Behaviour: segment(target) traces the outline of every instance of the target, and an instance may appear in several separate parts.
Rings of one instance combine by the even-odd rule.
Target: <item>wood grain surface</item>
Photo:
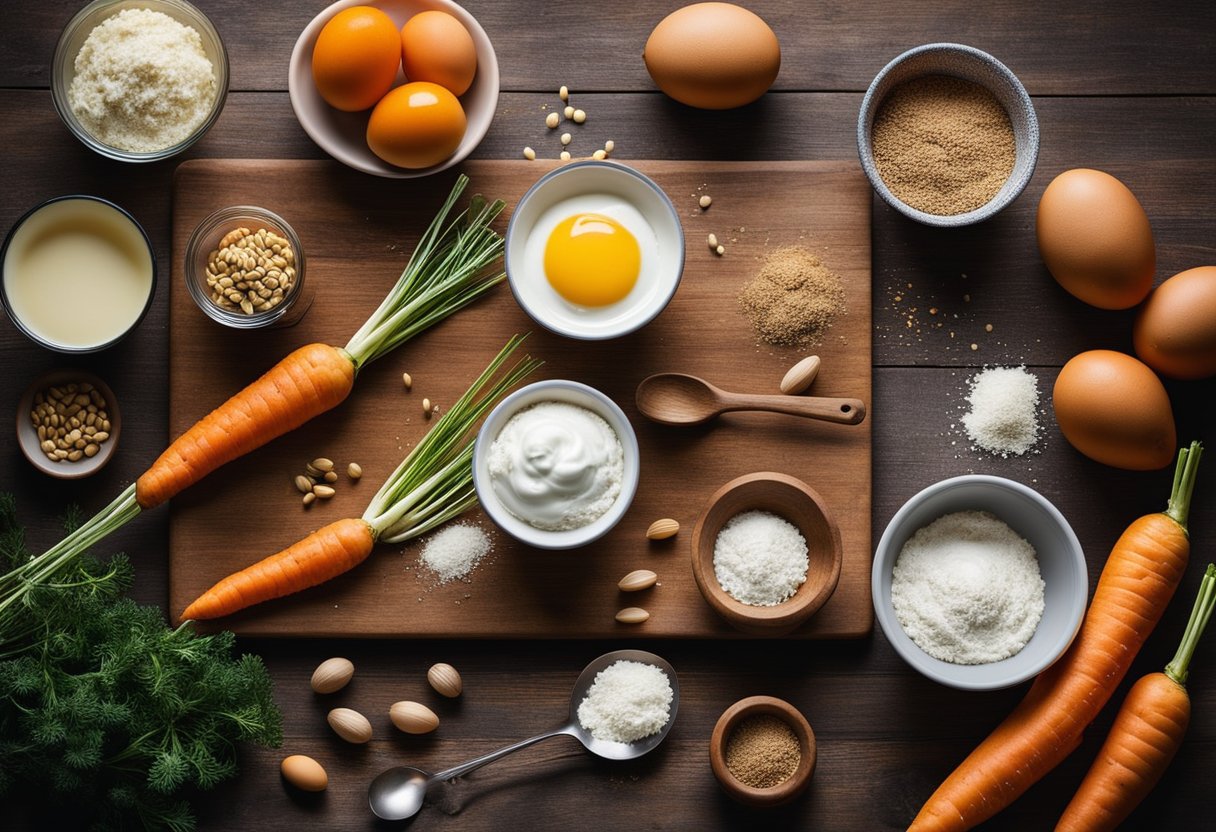
[[[638,59],[647,31],[682,1],[528,4],[505,0],[468,0],[494,41],[505,83],[494,122],[475,158],[516,159],[526,144],[552,159],[558,149],[542,118],[566,83],[590,115],[585,130],[596,141],[614,138],[620,160],[856,160],[854,131],[862,94],[875,72],[900,50],[950,39],[987,49],[1014,70],[1033,95],[1043,138],[1035,176],[1021,198],[989,223],[953,232],[918,227],[873,198],[873,505],[868,518],[874,540],[903,501],[925,485],[968,471],[1008,476],[1035,487],[1062,509],[1086,550],[1092,584],[1114,540],[1132,517],[1163,507],[1169,474],[1115,471],[1082,458],[1061,438],[1048,398],[1058,369],[1072,354],[1095,346],[1129,350],[1131,314],[1094,310],[1067,296],[1043,269],[1034,241],[1034,209],[1048,181],[1067,167],[1108,169],[1129,184],[1150,216],[1157,245],[1158,281],[1184,268],[1216,261],[1216,149],[1216,63],[1210,59],[1216,6],[1206,0],[1148,3],[1131,0],[924,2],[757,0],[745,4],[773,23],[784,50],[777,91],[746,108],[718,113],[689,110],[656,93]],[[490,766],[439,794],[410,830],[687,830],[817,829],[850,832],[903,829],[935,786],[1020,699],[1025,688],[978,694],[942,688],[909,670],[877,629],[870,638],[839,643],[774,640],[655,640],[644,643],[676,666],[683,689],[679,720],[661,750],[637,763],[610,765],[556,739]],[[586,662],[634,640],[298,640],[241,638],[240,648],[264,656],[286,717],[283,749],[243,751],[241,777],[203,796],[197,805],[203,831],[385,830],[366,811],[366,783],[383,768],[406,762],[436,770],[548,728],[565,712],[570,687]],[[14,408],[22,390],[40,371],[73,363],[98,372],[114,387],[126,417],[121,447],[111,465],[90,481],[71,484],[46,479],[23,460],[11,435],[0,436],[0,458],[35,550],[58,540],[58,518],[70,502],[95,511],[146,467],[167,442],[172,173],[181,160],[131,167],[96,157],[59,124],[48,89],[50,60],[59,31],[84,0],[9,0],[0,33],[0,231],[43,198],[76,191],[109,197],[133,212],[147,228],[156,249],[161,278],[150,314],[126,342],[102,354],[70,361],[32,345],[6,321],[0,322],[0,399]],[[238,0],[196,0],[218,26],[232,54],[233,88],[218,124],[184,158],[325,158],[296,123],[285,90],[287,58],[297,33],[326,1],[257,6]],[[820,761],[809,793],[789,807],[761,814],[736,805],[719,790],[709,769],[707,742],[718,715],[738,698],[764,692],[798,705],[817,733]],[[1216,641],[1210,633],[1197,654],[1189,684],[1195,713],[1185,741],[1165,778],[1123,828],[1193,830],[1209,827],[1210,772],[1216,761]],[[1044,434],[1036,455],[1000,460],[971,450],[957,428],[968,378],[985,363],[1024,363],[1040,378]],[[1161,667],[1176,647],[1203,564],[1216,558],[1216,466],[1204,464],[1192,518],[1193,558],[1181,590],[1114,697],[1120,700],[1133,678]],[[1113,712],[1106,710],[1068,761],[982,830],[1022,832],[1051,829],[1106,735]],[[168,512],[161,509],[107,540],[103,552],[126,550],[138,568],[134,598],[168,608]],[[1216,383],[1169,384],[1180,436],[1216,441]],[[311,753],[330,769],[330,790],[309,800],[284,790],[276,766],[286,753]],[[20,799],[7,802],[4,830],[79,829],[78,807],[61,806],[63,817]],[[433,736],[405,737],[389,726],[386,707],[404,697],[428,703],[444,721]],[[314,696],[306,683],[317,662],[346,654],[358,665],[354,683],[334,698]],[[361,709],[377,732],[367,747],[349,747],[330,732],[323,715],[335,705]],[[452,662],[466,679],[461,701],[441,701],[425,686],[424,671],[434,661]],[[952,324],[908,332],[908,315],[923,323],[935,306]]]
[[[249,610],[218,623],[248,635],[585,638],[728,637],[738,633],[707,608],[693,579],[689,547],[692,526],[712,492],[736,476],[766,469],[795,475],[822,494],[840,527],[844,554],[840,582],[828,602],[796,635],[819,639],[867,635],[874,619],[870,599],[870,419],[847,427],[771,414],[728,414],[705,426],[677,428],[654,424],[637,412],[633,392],[643,377],[660,372],[689,372],[739,392],[774,393],[786,369],[811,349],[825,362],[812,390],[818,395],[870,399],[870,186],[852,163],[703,163],[636,162],[671,198],[685,230],[685,268],[676,296],[660,316],[637,334],[605,342],[581,342],[550,334],[527,317],[504,287],[360,373],[354,395],[336,411],[229,466],[172,503],[170,529],[170,608],[177,613],[216,581],[342,516],[359,516],[383,479],[430,426],[420,406],[424,395],[443,408],[458,397],[512,333],[533,332],[525,348],[546,363],[534,378],[569,378],[600,388],[623,408],[639,437],[642,471],[638,493],[621,523],[602,539],[573,552],[545,552],[524,546],[494,527],[479,509],[465,517],[493,533],[493,557],[466,581],[439,586],[418,558],[426,538],[406,546],[385,546],[358,570],[314,590]],[[360,175],[332,162],[254,160],[185,162],[175,176],[170,329],[170,432],[176,436],[283,355],[310,340],[343,345],[387,293],[456,174],[431,177],[402,199],[400,183]],[[185,290],[184,253],[191,232],[208,214],[233,204],[257,204],[282,215],[300,236],[307,260],[305,286],[313,306],[295,326],[253,333],[225,329],[201,314]],[[788,245],[808,248],[840,276],[846,305],[820,345],[805,350],[772,347],[759,340],[739,308],[736,295],[772,252]],[[460,167],[472,179],[468,191],[514,203],[555,162],[475,161]],[[316,456],[361,463],[365,477],[354,487],[341,477],[337,496],[304,510],[291,480]],[[616,581],[638,567],[658,571],[662,585],[635,596],[618,592]],[[681,521],[685,533],[665,542],[647,542],[644,530],[660,516]],[[239,543],[216,518],[228,506],[248,506]],[[632,604],[646,607],[652,618],[637,627],[615,622],[614,613]],[[704,242],[713,230],[728,251],[720,258]],[[698,194],[713,193],[711,209],[699,209]],[[403,390],[402,371],[412,375],[413,391]]]

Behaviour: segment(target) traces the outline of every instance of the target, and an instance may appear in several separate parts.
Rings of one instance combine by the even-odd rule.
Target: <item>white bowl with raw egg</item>
[[[314,142],[336,160],[365,173],[391,178],[416,178],[445,170],[466,158],[486,135],[495,112],[499,90],[498,64],[490,39],[472,14],[449,0],[338,0],[315,17],[301,32],[291,55],[288,79],[289,97],[299,123]]]
[[[676,209],[667,195],[650,178],[627,166],[607,161],[588,160],[565,165],[546,174],[532,186],[515,208],[506,233],[505,264],[509,285],[520,307],[539,324],[560,335],[583,340],[603,340],[627,335],[646,325],[664,309],[678,288],[684,263],[684,237]]]

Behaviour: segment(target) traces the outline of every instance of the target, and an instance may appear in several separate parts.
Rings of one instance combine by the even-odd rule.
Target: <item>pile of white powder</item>
[[[1037,378],[1023,367],[994,367],[985,369],[971,378],[967,400],[971,409],[961,418],[968,436],[976,447],[1004,457],[1024,454],[1034,446],[1039,436],[1037,413],[1039,398]]]
[[[138,8],[121,10],[91,30],[74,61],[75,75],[68,89],[68,100],[73,113],[87,132],[102,143],[127,151],[150,152],[166,149],[187,139],[208,116],[218,92],[214,68],[203,47],[199,32],[164,13]]]
[[[963,511],[944,516],[916,531],[903,547],[893,568],[891,598],[898,620],[909,637],[928,654],[943,661],[967,665],[995,662],[1017,654],[1030,640],[1044,611],[1044,586],[1034,548],[999,518],[984,511]]]
[[[741,603],[758,606],[773,606],[791,597],[805,581],[809,565],[807,543],[797,527],[777,515],[763,511],[747,511],[732,517],[723,527],[716,538],[713,559],[715,575],[723,589]]]
[[[666,673],[658,667],[640,662],[620,660],[599,672],[577,710],[578,722],[596,739],[616,742],[631,743],[657,733],[667,724],[674,694]]]
[[[450,581],[464,579],[491,550],[491,542],[485,531],[476,525],[460,523],[449,525],[428,539],[420,554],[421,562],[435,574],[438,584],[442,585]]]

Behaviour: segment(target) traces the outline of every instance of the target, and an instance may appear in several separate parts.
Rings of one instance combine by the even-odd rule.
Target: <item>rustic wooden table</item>
[[[503,88],[496,119],[476,157],[513,158],[545,138],[538,112],[565,83],[617,144],[617,158],[758,159],[855,159],[854,128],[862,91],[885,62],[905,48],[931,41],[959,41],[989,51],[1011,67],[1034,96],[1043,135],[1038,169],[1025,195],[995,220],[965,231],[935,231],[906,221],[875,199],[873,207],[874,540],[902,502],[921,487],[953,474],[985,471],[1032,484],[1062,509],[1085,546],[1093,582],[1113,541],[1130,518],[1162,507],[1170,475],[1121,472],[1092,463],[1068,447],[1049,416],[1040,455],[1006,461],[976,454],[955,432],[966,380],[982,364],[1026,364],[1039,378],[1045,399],[1061,363],[1087,347],[1130,349],[1130,313],[1100,312],[1071,299],[1045,273],[1034,243],[1033,210],[1048,180],[1065,168],[1093,165],[1118,175],[1135,190],[1154,224],[1160,276],[1215,261],[1216,115],[1216,6],[1196,0],[1163,4],[1110,0],[1000,2],[830,3],[758,0],[748,4],[769,21],[783,42],[783,67],[774,91],[753,106],[723,114],[689,110],[655,92],[639,56],[649,29],[679,2],[594,4],[569,0],[540,4],[468,0],[498,49]],[[512,757],[442,791],[413,829],[655,829],[798,828],[870,830],[903,828],[940,779],[1019,699],[1022,689],[975,695],[941,687],[911,672],[877,633],[855,642],[648,642],[679,669],[683,695],[678,723],[664,748],[635,764],[606,764],[558,740]],[[366,808],[365,785],[378,770],[401,761],[439,768],[547,728],[563,711],[577,671],[591,658],[628,642],[245,641],[271,668],[286,721],[284,751],[248,750],[240,778],[199,801],[202,829],[380,829]],[[102,195],[128,208],[148,228],[163,276],[169,272],[170,180],[178,161],[135,167],[103,160],[71,137],[53,111],[48,87],[53,43],[80,1],[9,0],[0,39],[0,230],[42,199],[73,192]],[[167,442],[168,287],[163,277],[152,310],[132,338],[102,354],[71,361],[30,344],[7,320],[0,324],[0,398],[9,408],[36,373],[74,363],[106,376],[120,398],[126,419],[120,455],[103,474],[77,485],[50,480],[30,468],[7,433],[0,454],[35,550],[57,539],[56,516],[73,500],[91,511],[134,478]],[[262,5],[226,0],[198,0],[225,38],[232,64],[231,92],[219,123],[184,157],[321,158],[292,115],[285,88],[287,59],[296,36],[323,1]],[[708,766],[707,740],[717,715],[736,698],[755,693],[776,694],[800,706],[820,738],[818,771],[809,794],[788,808],[761,815],[733,805],[718,789]],[[377,713],[397,698],[428,698],[420,678],[432,661],[450,661],[464,673],[466,693],[457,704],[439,703],[442,731],[422,740],[385,731],[367,747],[348,747],[330,733],[306,679],[320,658],[348,654],[360,669],[356,682],[335,701]],[[1186,743],[1165,778],[1128,825],[1133,828],[1201,829],[1210,797],[1208,778],[1216,750],[1216,637],[1200,648],[1190,688],[1196,712]],[[1195,547],[1186,581],[1128,678],[1159,668],[1172,654],[1204,563],[1216,558],[1216,466],[1215,459],[1202,472],[1192,519]],[[1049,829],[1111,722],[1109,709],[1070,760],[984,829]],[[143,518],[112,539],[138,566],[135,596],[145,603],[166,603],[166,511]],[[1200,437],[1216,445],[1215,382],[1170,386],[1182,438]],[[333,785],[315,800],[299,800],[279,786],[278,759],[295,751],[326,760]],[[18,828],[69,828],[22,816]]]

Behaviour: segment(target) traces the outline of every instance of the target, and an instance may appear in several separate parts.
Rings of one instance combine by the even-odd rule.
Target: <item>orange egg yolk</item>
[[[633,288],[639,276],[641,255],[637,239],[615,219],[601,214],[585,213],[569,217],[559,223],[550,234],[544,250],[544,269],[548,281],[563,298],[573,304],[591,307],[607,306],[623,300]]]

